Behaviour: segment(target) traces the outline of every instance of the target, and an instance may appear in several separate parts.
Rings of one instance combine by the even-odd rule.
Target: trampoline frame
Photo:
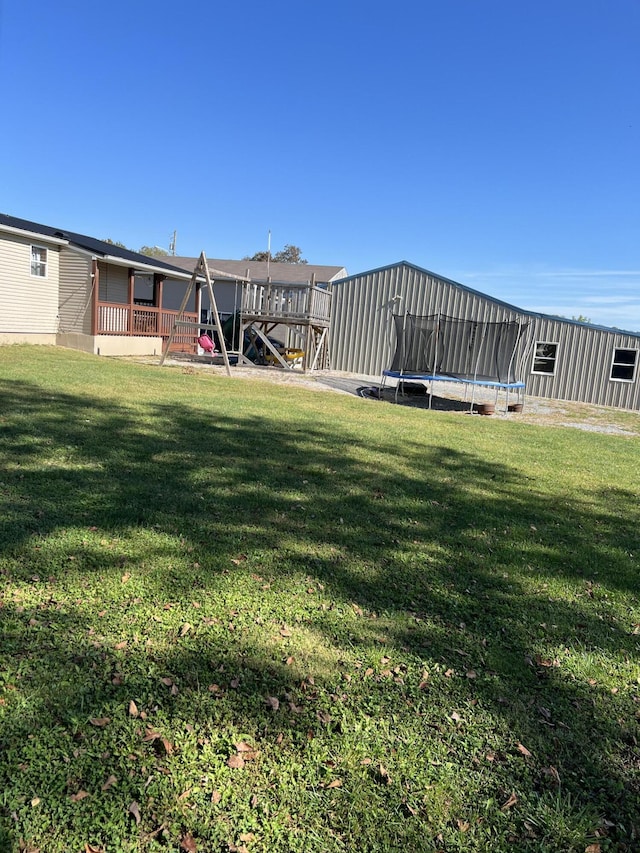
[[[499,391],[506,391],[505,413],[509,410],[509,398],[511,392],[516,392],[517,403],[524,407],[525,395],[525,382],[514,377],[521,371],[526,358],[528,346],[523,346],[525,331],[529,325],[519,320],[491,321],[477,321],[464,318],[455,318],[440,314],[426,315],[413,315],[406,313],[402,315],[393,314],[396,337],[396,349],[392,362],[392,368],[399,360],[401,369],[389,369],[382,372],[381,392],[384,391],[387,379],[392,378],[397,380],[394,398],[396,402],[402,385],[405,381],[420,382],[428,386],[429,408],[432,409],[433,387],[434,382],[450,382],[465,385],[465,402],[469,386],[472,388],[471,411],[474,412],[476,388],[485,387],[495,390],[495,403],[497,407]],[[413,320],[424,320],[431,321],[435,335],[433,346],[433,356],[434,366],[438,367],[439,339],[441,332],[441,319],[450,323],[469,323],[469,340],[467,344],[471,355],[477,339],[477,331],[481,326],[481,336],[476,349],[472,375],[434,371],[417,371],[407,364],[411,356],[406,350],[414,347],[413,341],[409,340],[407,348],[407,324]],[[483,349],[487,335],[487,328],[492,325],[517,326],[517,330],[508,361],[506,372],[509,381],[505,381],[498,376],[479,374],[479,368],[482,356],[486,358],[487,354]],[[492,360],[497,364],[497,352],[492,352]],[[402,339],[399,338],[401,320]],[[499,338],[494,347],[499,346]]]

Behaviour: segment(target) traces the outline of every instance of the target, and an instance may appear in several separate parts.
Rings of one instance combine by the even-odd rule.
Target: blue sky
[[[127,243],[167,246],[176,229],[178,254],[238,258],[265,248],[270,229],[273,251],[293,242],[311,263],[345,265],[351,274],[405,259],[524,308],[569,316],[584,315],[599,323],[640,331],[640,2],[636,0],[406,0],[377,4],[368,0],[195,2],[0,0],[0,212]]]

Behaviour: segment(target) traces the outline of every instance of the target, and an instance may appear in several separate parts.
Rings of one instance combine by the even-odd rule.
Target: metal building
[[[640,332],[629,332],[527,311],[486,295],[402,260],[396,264],[353,275],[334,282],[330,345],[332,369],[378,377],[389,367],[395,346],[392,315],[406,313],[425,315],[441,313],[450,317],[488,322],[512,320],[528,323],[528,350],[522,378],[526,385],[526,395],[561,400],[577,401],[640,411]]]

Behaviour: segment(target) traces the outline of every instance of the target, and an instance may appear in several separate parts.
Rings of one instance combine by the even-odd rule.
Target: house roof
[[[492,302],[518,314],[529,317],[537,317],[561,322],[576,326],[587,326],[592,329],[626,335],[640,338],[640,332],[620,329],[616,327],[609,327],[555,315],[546,314],[521,308],[467,286],[407,261],[402,261],[344,277],[334,281],[334,284],[339,285],[355,279],[404,266],[437,279],[462,290]]]
[[[220,278],[227,274],[230,279],[237,279],[244,280],[248,277],[253,281],[266,281],[269,276],[274,283],[295,284],[306,284],[314,277],[316,284],[329,283],[346,276],[347,271],[344,267],[306,264],[276,263],[270,263],[247,260],[228,260],[207,258],[207,264],[213,278]],[[172,263],[186,271],[192,272],[199,258],[179,256],[171,256]]]
[[[127,264],[132,267],[161,272],[176,277],[185,278],[184,270],[158,259],[141,254],[92,237],[73,232],[53,226],[44,225],[4,214],[0,214],[0,230],[7,230],[32,234],[42,240],[50,240],[55,243],[72,246],[86,251],[99,258]]]

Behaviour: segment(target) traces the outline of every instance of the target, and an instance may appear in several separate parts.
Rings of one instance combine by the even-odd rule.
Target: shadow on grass
[[[609,838],[622,849],[632,849],[639,821],[635,722],[628,712],[635,685],[626,685],[619,697],[565,669],[563,650],[626,660],[638,655],[637,637],[607,607],[608,589],[632,596],[637,590],[638,496],[618,488],[556,504],[548,490],[523,471],[445,446],[388,442],[372,449],[339,423],[324,427],[302,415],[285,431],[269,416],[176,404],[150,407],[144,417],[98,400],[57,394],[46,398],[34,387],[5,382],[1,392],[7,414],[0,439],[2,461],[0,551],[6,575],[28,586],[48,583],[51,597],[25,612],[9,601],[0,610],[0,623],[14,671],[28,686],[29,702],[6,715],[0,734],[5,757],[2,783],[9,792],[19,771],[34,786],[47,776],[43,753],[28,748],[43,720],[48,730],[37,735],[66,755],[79,753],[61,796],[104,784],[106,734],[86,721],[109,717],[129,744],[135,769],[117,793],[112,832],[128,831],[126,804],[146,795],[150,755],[168,769],[173,754],[146,730],[178,719],[185,725],[180,751],[199,751],[223,778],[234,745],[214,734],[219,728],[249,734],[277,759],[276,739],[283,734],[306,755],[314,773],[323,765],[314,751],[327,735],[340,734],[341,706],[371,722],[382,714],[421,736],[440,760],[489,762],[503,784],[491,792],[496,802],[506,799],[515,780],[530,782],[530,796],[567,796],[575,809],[605,816]],[[266,636],[279,631],[259,602],[262,584],[273,594],[299,588],[302,628],[337,654],[327,665],[308,654],[316,673],[311,683]],[[62,593],[66,585],[94,577],[107,583],[124,574],[142,577],[134,595],[123,586],[117,605],[130,616],[131,635],[121,649],[81,600],[71,607]],[[469,717],[485,712],[498,720],[504,748],[481,742],[473,755],[457,755]],[[213,588],[227,604],[228,622],[189,609],[185,601]],[[145,647],[145,627],[155,607],[171,641]],[[149,818],[150,833],[167,813],[179,825],[179,812],[158,783],[159,804]],[[384,791],[397,814],[413,808],[407,799],[411,778],[406,769],[403,790]],[[378,665],[372,657],[374,649],[397,651],[400,669]],[[405,844],[417,843],[425,829],[404,823],[395,833]],[[123,712],[132,698],[148,716],[148,723]],[[375,799],[380,785],[366,772],[358,781]],[[256,611],[237,612],[250,586]],[[544,831],[532,820],[528,828],[532,850]],[[547,591],[555,580],[567,584],[570,596]],[[427,663],[437,669],[426,682],[415,676]],[[118,778],[128,777],[126,763],[114,758]],[[276,715],[264,703],[271,695],[282,704]],[[351,695],[343,701],[341,684],[348,675]],[[91,828],[89,805],[79,820]],[[514,760],[526,764],[511,776]],[[452,724],[445,707],[461,718]]]

